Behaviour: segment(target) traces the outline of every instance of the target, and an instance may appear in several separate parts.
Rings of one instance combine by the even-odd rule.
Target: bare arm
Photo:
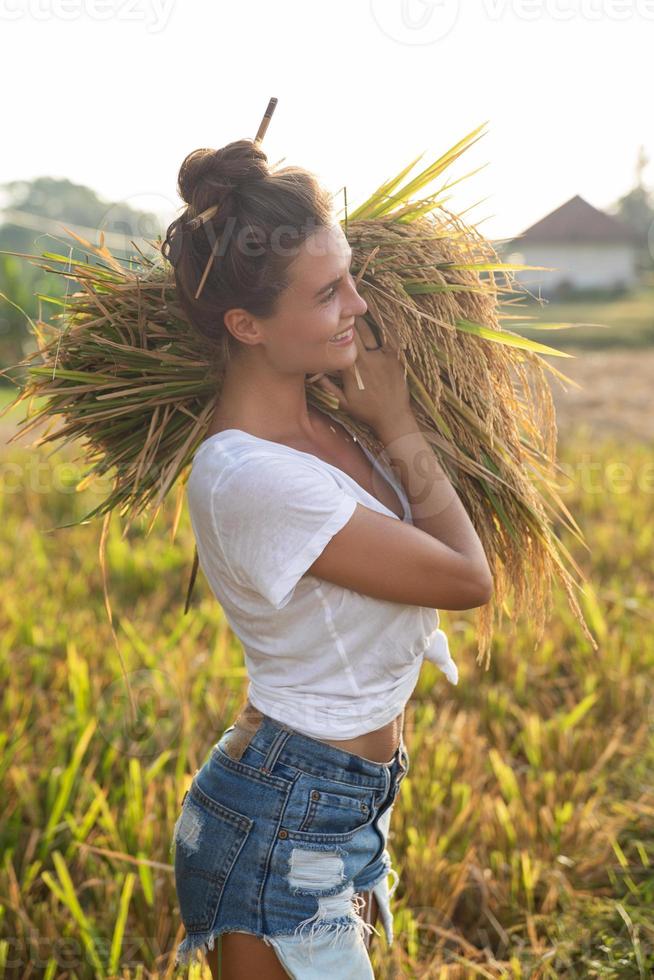
[[[398,472],[411,506],[413,526],[359,504],[345,526],[333,536],[308,571],[313,575],[380,599],[435,608],[458,610],[473,608],[489,602],[493,589],[492,576],[480,541],[463,505],[419,428],[412,410],[404,372],[395,351],[367,348],[356,329],[357,366],[366,384],[362,389],[352,368],[341,371],[344,387],[342,392],[326,378],[320,383],[352,416],[369,424],[384,444],[393,468]],[[364,322],[361,329],[370,333],[370,329]]]
[[[413,413],[407,413],[391,423],[377,428],[377,435],[384,445],[392,466],[401,481],[410,503],[414,525],[441,542],[467,562],[472,577],[482,586],[481,591],[492,595],[492,576],[482,544],[464,506],[426,439],[421,432]]]
[[[412,415],[378,434],[388,449],[390,458],[400,470],[403,484],[412,508],[413,526],[358,504],[350,520],[330,541],[308,570],[313,575],[373,597],[396,602],[450,610],[470,609],[485,604],[492,596],[492,577],[482,546],[459,498],[418,427]],[[430,461],[426,471],[425,460]]]

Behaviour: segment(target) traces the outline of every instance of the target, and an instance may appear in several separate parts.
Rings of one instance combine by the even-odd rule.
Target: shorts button
[[[280,838],[285,839],[288,837],[288,833],[285,829],[280,829],[278,836]]]
[[[368,806],[366,803],[362,802],[361,805],[361,809],[363,812],[367,812],[368,810]]]
[[[320,799],[320,792],[316,790],[313,790],[310,795],[312,800],[316,800]]]

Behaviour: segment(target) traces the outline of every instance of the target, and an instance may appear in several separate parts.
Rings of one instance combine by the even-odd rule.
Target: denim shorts
[[[373,891],[388,945],[394,940],[390,899],[399,881],[386,847],[391,813],[401,783],[410,766],[403,738],[390,762],[380,764],[300,733],[247,704],[235,724],[225,730],[185,792],[171,840],[178,903],[186,934],[176,952],[176,965],[187,963],[196,950],[213,950],[216,938],[226,932],[242,932],[260,937],[274,949],[288,975],[299,980],[337,976],[341,980],[374,980],[364,937],[379,931],[361,916],[365,891]],[[388,875],[395,876],[392,888],[388,887]]]

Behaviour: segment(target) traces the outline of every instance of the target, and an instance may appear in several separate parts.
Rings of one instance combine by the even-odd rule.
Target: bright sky
[[[477,205],[466,215],[488,238],[514,236],[577,193],[602,209],[633,187],[638,147],[642,144],[652,161],[643,173],[646,184],[654,186],[654,135],[649,104],[654,27],[654,0],[485,0],[464,4],[455,0],[286,0],[203,3],[199,0],[0,0],[0,78],[2,82],[4,147],[0,160],[0,182],[49,175],[87,184],[108,200],[120,200],[172,216],[179,206],[175,180],[184,155],[200,146],[218,147],[241,137],[253,137],[271,95],[279,100],[263,144],[271,164],[282,158],[315,171],[332,192],[347,184],[349,209],[424,150],[425,165],[486,120],[485,134],[448,172],[451,179],[485,167],[456,186],[446,207],[458,211]]]

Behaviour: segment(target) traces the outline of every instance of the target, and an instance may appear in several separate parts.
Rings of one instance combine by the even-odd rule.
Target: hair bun
[[[254,140],[242,139],[231,143],[217,150],[203,148],[191,152],[182,163],[178,179],[179,194],[186,203],[198,211],[219,200],[221,191],[228,193],[251,181],[263,180],[270,175],[266,154]]]

